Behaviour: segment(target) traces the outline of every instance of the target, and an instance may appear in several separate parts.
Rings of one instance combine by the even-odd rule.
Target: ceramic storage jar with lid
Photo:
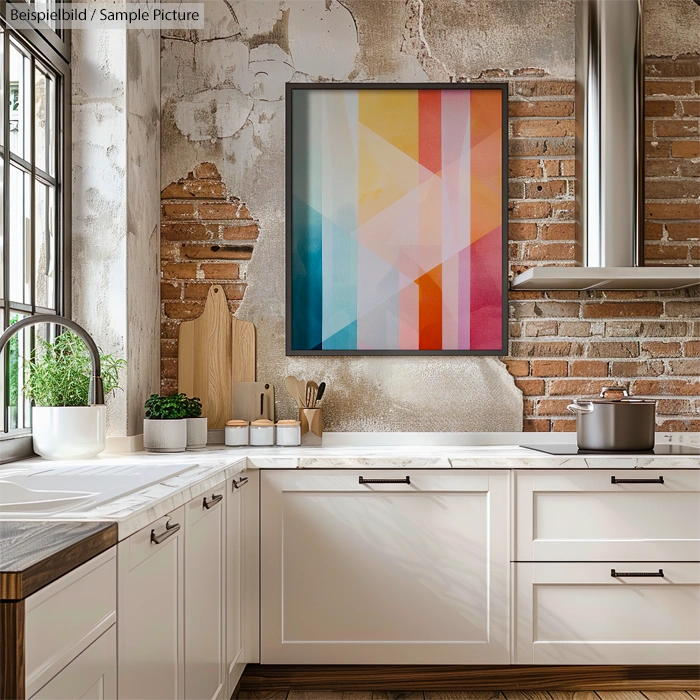
[[[265,419],[258,419],[250,423],[250,446],[273,446],[275,443],[274,439],[275,431],[275,425],[271,420]]]
[[[301,442],[301,425],[299,420],[281,420],[277,422],[276,439],[276,444],[279,446],[299,446]]]
[[[225,430],[225,444],[228,446],[247,446],[249,443],[249,423],[245,420],[230,420],[226,423]]]

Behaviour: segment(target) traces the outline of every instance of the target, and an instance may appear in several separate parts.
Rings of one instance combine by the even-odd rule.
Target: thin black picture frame
[[[508,252],[508,82],[431,83],[335,83],[287,83],[285,93],[285,225],[286,232],[285,251],[286,298],[285,307],[286,356],[498,356],[508,355],[508,273],[509,269]],[[292,158],[292,105],[293,93],[302,90],[497,90],[501,92],[502,174],[502,342],[500,349],[488,350],[420,350],[364,349],[344,350],[300,350],[292,348],[292,248]]]

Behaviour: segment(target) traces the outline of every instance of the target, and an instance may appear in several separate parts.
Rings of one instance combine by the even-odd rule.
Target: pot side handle
[[[591,402],[589,405],[585,406],[576,403],[572,403],[567,406],[567,408],[570,412],[574,414],[580,414],[578,413],[587,414],[594,412],[594,406]]]

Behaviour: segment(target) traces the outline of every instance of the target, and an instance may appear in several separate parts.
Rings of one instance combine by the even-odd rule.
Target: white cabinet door
[[[118,675],[120,700],[180,700],[184,697],[183,594],[184,572],[184,535],[185,513],[181,507],[118,544],[118,633],[119,654]]]
[[[225,588],[226,604],[226,664],[227,686],[226,698],[230,698],[239,680],[245,666],[243,647],[243,623],[244,619],[243,600],[244,581],[243,574],[243,550],[244,500],[242,494],[250,479],[245,475],[238,475],[227,481],[226,526],[226,584]]]
[[[700,470],[656,470],[646,469],[618,470],[518,471],[516,477],[517,544],[516,561],[700,561]]]
[[[516,628],[515,664],[700,664],[700,563],[614,562],[608,563],[588,562],[584,563],[513,563],[517,591],[514,617]]]
[[[33,696],[30,700],[117,700],[116,626],[112,625],[104,634],[98,638],[56,676]]]
[[[184,603],[185,619],[185,700],[209,700],[223,698],[225,693],[224,576],[224,533],[226,484],[222,483],[217,487],[185,504],[185,599]]]
[[[270,470],[261,472],[261,663],[408,664],[509,664],[509,473],[412,470],[332,470]],[[366,479],[395,480],[388,483],[367,482]]]

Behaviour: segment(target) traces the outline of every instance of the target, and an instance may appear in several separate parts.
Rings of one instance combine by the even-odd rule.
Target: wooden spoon
[[[290,395],[295,401],[300,409],[303,407],[302,399],[299,393],[298,386],[299,383],[295,376],[288,376],[285,380],[285,385]]]

